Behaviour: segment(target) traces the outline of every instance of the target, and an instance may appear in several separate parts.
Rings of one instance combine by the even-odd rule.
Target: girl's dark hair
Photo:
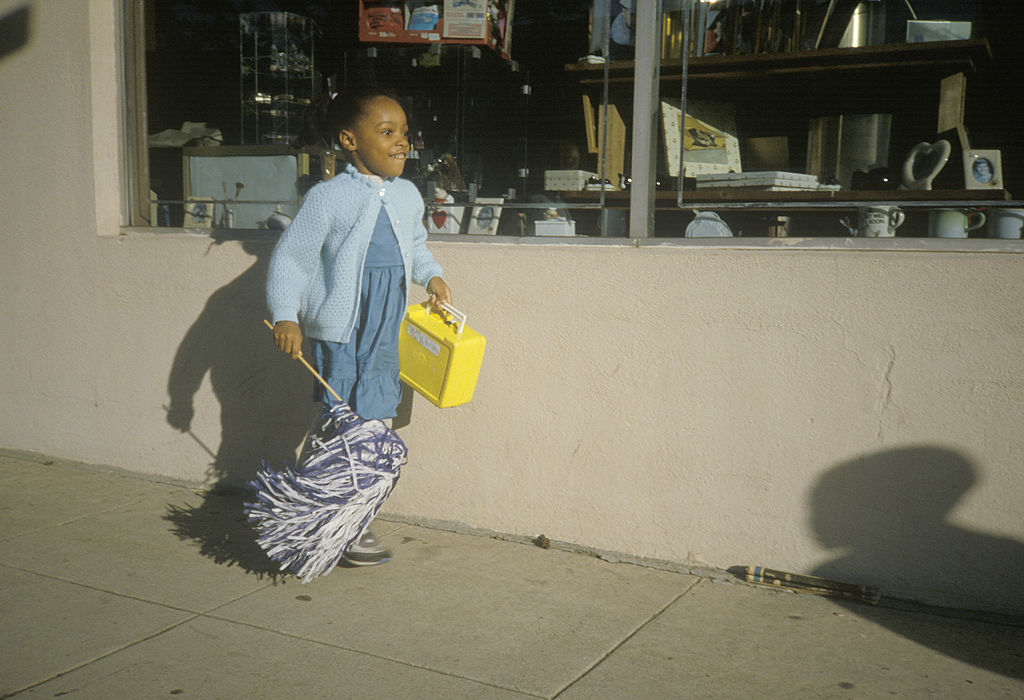
[[[336,140],[340,131],[344,129],[351,129],[364,114],[368,103],[377,97],[387,97],[397,101],[397,97],[392,91],[378,87],[359,87],[346,89],[338,93],[328,106],[322,126],[323,132],[333,144]]]

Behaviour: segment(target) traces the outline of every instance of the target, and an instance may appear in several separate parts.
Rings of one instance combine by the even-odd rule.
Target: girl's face
[[[358,122],[349,129],[342,129],[339,135],[342,146],[351,153],[353,164],[359,172],[387,178],[397,177],[402,174],[409,148],[407,119],[403,109],[396,101],[384,96],[379,96],[368,101]]]

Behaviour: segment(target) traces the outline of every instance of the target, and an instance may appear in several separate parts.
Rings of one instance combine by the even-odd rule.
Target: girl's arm
[[[412,282],[424,286],[429,294],[433,285],[440,283],[435,291],[442,291],[441,286],[446,290],[449,300],[451,295],[443,279],[443,271],[426,246],[427,232],[423,222],[424,206],[418,192],[411,188],[416,192],[415,196],[417,204],[414,217],[413,240],[412,254],[413,258],[412,271]]]
[[[275,325],[280,321],[289,321],[297,324],[303,296],[320,262],[321,250],[330,228],[331,210],[322,188],[314,187],[308,192],[293,221],[282,234],[273,251],[269,265],[266,292],[267,305]]]

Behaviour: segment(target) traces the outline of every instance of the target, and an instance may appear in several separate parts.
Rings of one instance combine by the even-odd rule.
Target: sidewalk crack
[[[551,697],[551,700],[555,700],[586,677],[617,651],[653,622],[660,618],[667,610],[689,593],[704,580],[700,578],[696,578],[665,605],[640,624],[615,645],[581,673],[578,677],[571,681]]]

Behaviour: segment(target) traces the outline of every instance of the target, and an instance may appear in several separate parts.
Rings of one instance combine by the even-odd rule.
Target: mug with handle
[[[846,227],[853,236],[868,237],[894,237],[897,228],[905,222],[905,212],[896,206],[859,207],[855,226],[850,217],[842,217],[839,222]]]
[[[938,208],[929,211],[929,232],[932,237],[947,238],[966,238],[969,232],[976,230],[985,225],[987,218],[983,211],[976,209]]]
[[[1024,227],[1024,209],[1014,208],[993,208],[988,214],[988,238],[1021,239]]]

